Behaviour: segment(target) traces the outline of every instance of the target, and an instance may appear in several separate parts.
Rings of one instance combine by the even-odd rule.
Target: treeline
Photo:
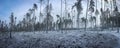
[[[9,30],[8,23],[7,25],[6,21],[4,21],[0,20],[0,32],[7,32]]]
[[[0,31],[3,31],[1,32],[6,31],[33,31],[48,30],[59,30],[69,28],[80,28],[81,24],[80,26],[81,23],[83,27],[84,25],[85,31],[88,27],[88,24],[92,25],[91,26],[91,28],[101,27],[101,29],[105,28],[109,28],[118,27],[120,26],[120,18],[119,20],[120,13],[117,5],[117,1],[116,3],[117,0],[101,0],[101,8],[99,9],[97,5],[98,5],[98,0],[87,0],[86,2],[87,6],[86,4],[87,7],[86,12],[82,12],[83,10],[82,1],[84,0],[78,0],[70,7],[72,11],[73,12],[68,12],[67,4],[67,0],[61,0],[61,13],[56,14],[57,20],[58,21],[54,22],[53,15],[51,15],[51,13],[53,10],[54,5],[53,7],[51,2],[50,4],[50,0],[39,0],[40,6],[40,8],[38,8],[38,5],[37,4],[33,4],[33,7],[27,10],[29,11],[25,14],[23,19],[20,19],[23,21],[18,21],[20,22],[16,23],[17,18],[15,17],[14,13],[11,13],[10,19],[10,23],[8,24],[7,25],[4,21],[0,21]],[[39,15],[39,19],[37,19],[36,12],[37,11],[39,10],[37,9],[41,9],[38,11],[40,11]],[[74,27],[75,23],[73,20],[76,18],[74,17],[77,17],[76,21],[77,25],[77,27]],[[81,13],[86,13],[86,16],[82,17],[80,17],[81,15]],[[97,20],[100,20],[100,26],[95,25],[97,24]],[[44,7],[41,5],[45,5],[44,10],[44,14],[41,8]],[[106,4],[110,5],[112,7],[107,7]],[[66,14],[63,14],[63,10],[64,9],[65,9],[64,13]],[[64,8],[63,8],[63,4],[66,7]],[[76,15],[73,15],[73,13],[78,15],[74,16]],[[41,18],[43,18],[42,22],[41,19]],[[45,18],[42,17],[45,16]],[[99,16],[100,18],[100,19],[98,18]],[[77,13],[74,12],[76,11]],[[38,21],[35,20],[40,20]],[[44,4],[45,3],[47,4]]]

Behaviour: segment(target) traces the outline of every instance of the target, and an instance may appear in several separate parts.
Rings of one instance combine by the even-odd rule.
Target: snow
[[[120,33],[116,33],[116,30],[110,31],[111,30],[97,31],[88,31],[72,30],[66,30],[62,31],[48,31],[48,33],[45,32],[47,31],[43,31],[29,32],[12,32],[12,37],[10,40],[9,35],[8,33],[0,33],[0,48],[120,48]]]

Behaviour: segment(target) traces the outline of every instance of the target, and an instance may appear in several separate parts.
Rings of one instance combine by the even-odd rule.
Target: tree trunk
[[[80,14],[78,12],[77,17],[77,22],[76,20],[78,28],[80,27],[79,24],[79,16]]]
[[[40,11],[39,22],[40,22],[41,13],[42,1],[40,4]]]
[[[98,15],[95,16],[97,16],[95,20],[95,29],[96,27],[96,23]],[[97,0],[96,1],[96,12],[97,10]]]
[[[119,34],[119,19],[117,17],[117,31]]]
[[[65,17],[66,15],[68,19],[67,12],[67,0],[65,0]],[[66,27],[64,28],[67,28],[67,25],[65,24]]]
[[[10,38],[12,38],[12,29],[10,29]]]
[[[35,15],[36,9],[33,5],[33,12],[32,23],[32,30],[34,33],[35,29],[35,23],[36,19],[35,21],[36,16]]]
[[[48,7],[47,10],[47,25],[46,23],[47,28],[46,33],[48,33],[48,19],[49,15],[48,17],[49,13],[48,11],[49,7],[49,0],[47,2]]]
[[[85,27],[85,32],[87,29],[87,22],[88,10],[89,0],[87,0],[87,4],[86,15]]]
[[[13,23],[11,23],[10,28],[9,32],[10,30],[10,38],[12,38],[12,34],[13,28]]]
[[[112,7],[112,0],[110,2],[111,6],[110,17],[111,17],[113,5]],[[112,31],[113,29],[113,22],[112,20],[111,27],[112,25]],[[110,22],[110,19],[109,20]]]
[[[92,17],[93,14],[91,12],[91,28],[93,28],[93,15]]]
[[[103,21],[104,20],[100,19],[101,30],[103,30]],[[103,0],[101,0],[101,8],[103,11]],[[102,19],[102,15],[103,15],[101,11],[101,17]]]

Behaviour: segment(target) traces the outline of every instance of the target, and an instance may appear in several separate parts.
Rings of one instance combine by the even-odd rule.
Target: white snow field
[[[9,33],[0,33],[0,48],[120,48],[120,33],[116,33],[116,31],[85,31],[73,30],[69,30],[67,31],[48,31],[48,33],[47,33],[44,31],[28,32],[12,32],[12,38],[10,39],[9,37]]]

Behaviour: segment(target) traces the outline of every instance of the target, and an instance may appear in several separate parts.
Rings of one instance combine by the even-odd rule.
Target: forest
[[[52,2],[51,4],[49,0],[39,0],[40,8],[37,7],[39,6],[35,3],[33,4],[33,8],[28,9],[28,13],[27,11],[23,18],[22,20],[17,23],[16,24],[17,16],[16,18],[13,11],[11,14],[9,20],[10,20],[9,24],[6,24],[6,21],[4,21],[0,20],[0,30],[1,32],[14,31],[33,31],[48,30],[57,30],[72,29],[77,29],[84,28],[86,30],[88,28],[94,28],[92,29],[97,28],[105,29],[108,28],[115,28],[115,27],[119,28],[120,24],[119,15],[120,15],[119,10],[119,6],[117,6],[117,4],[116,0],[101,0],[101,8],[98,9],[97,3],[98,5],[98,0],[88,0],[86,1],[87,3],[86,15],[83,17],[81,17],[81,14],[83,10],[82,1],[84,0],[78,0],[70,7],[72,11],[73,10],[75,11],[68,12],[67,4],[67,0],[61,0],[61,13],[57,14],[56,15],[57,19],[56,17],[57,21],[54,22],[54,18],[53,20],[54,16],[50,13],[53,11],[53,7],[55,6],[52,6]],[[39,12],[40,10],[39,14],[39,18],[36,17],[36,13],[37,9],[40,9]],[[44,13],[41,11],[42,5],[45,5],[44,9]],[[98,21],[96,20],[100,20],[100,24],[99,22],[100,25],[96,25]],[[109,4],[110,6],[111,7],[107,7],[106,4]],[[88,23],[90,26],[91,27],[87,27]],[[76,13],[72,13],[74,12],[76,11]],[[75,24],[76,22],[76,26],[75,28]],[[63,8],[63,6],[64,6],[66,7]],[[72,15],[75,14],[77,15]],[[43,18],[42,20],[40,19]],[[76,21],[73,20],[75,19]],[[82,26],[84,27],[79,27]],[[64,12],[63,10],[64,9]],[[66,14],[63,14],[64,13]],[[40,21],[37,21],[38,20]]]
[[[16,24],[17,16],[16,18],[13,11],[11,14],[9,20],[10,20],[9,24],[5,23],[7,22],[5,21],[0,20],[0,30],[1,32],[14,31],[33,31],[48,30],[57,30],[72,29],[77,29],[84,28],[86,30],[87,28],[99,28],[103,29],[112,28],[118,27],[119,29],[120,25],[120,22],[119,17],[120,19],[119,15],[120,17],[119,6],[116,4],[119,4],[115,1],[117,0],[101,0],[101,7],[99,6],[101,8],[98,8],[98,0],[89,0],[85,1],[88,3],[86,3],[87,5],[86,12],[82,12],[83,10],[82,1],[84,0],[75,0],[77,1],[73,4],[71,5],[73,6],[69,7],[69,10],[67,7],[68,3],[67,5],[67,0],[61,0],[61,9],[60,13],[59,13],[54,16],[52,14],[53,9],[54,11],[52,4],[49,0],[39,0],[40,7],[38,9],[38,5],[35,3],[33,4],[33,8],[28,9],[28,13],[27,11],[22,20],[17,23]],[[39,17],[36,17],[36,11],[40,11],[39,13]],[[85,13],[85,16],[83,17],[80,16],[82,15],[80,14]],[[45,5],[43,12],[42,9],[41,9],[44,4]],[[55,19],[57,19],[55,22],[53,18],[56,16],[57,18]],[[98,24],[98,20],[100,20],[99,23],[100,21],[99,25],[96,24]],[[110,7],[106,6],[107,3]],[[69,12],[67,11],[71,10],[73,11]],[[77,14],[75,15],[72,14]],[[64,9],[63,7],[64,5]],[[76,28],[75,26],[76,24]],[[39,9],[41,10],[38,10]],[[89,24],[89,27],[88,26]]]
[[[120,26],[120,3],[119,5],[120,0],[58,0],[38,0],[37,2],[32,4],[31,8],[27,9],[27,13],[26,11],[25,14],[21,16],[18,16],[15,14],[20,13],[17,8],[17,12],[10,12],[9,19],[7,20],[0,19],[0,48],[120,48],[120,34],[119,30]],[[16,8],[12,8],[13,10],[18,7],[13,6]],[[30,0],[26,2],[30,2],[32,0]],[[1,11],[0,13],[3,12],[5,11]],[[0,16],[1,19],[3,17],[1,16]],[[25,12],[22,10],[21,10],[21,11]],[[16,0],[12,1],[13,2]],[[23,1],[25,0],[21,0]],[[1,6],[0,8],[1,10]],[[1,1],[3,0],[0,0]]]

